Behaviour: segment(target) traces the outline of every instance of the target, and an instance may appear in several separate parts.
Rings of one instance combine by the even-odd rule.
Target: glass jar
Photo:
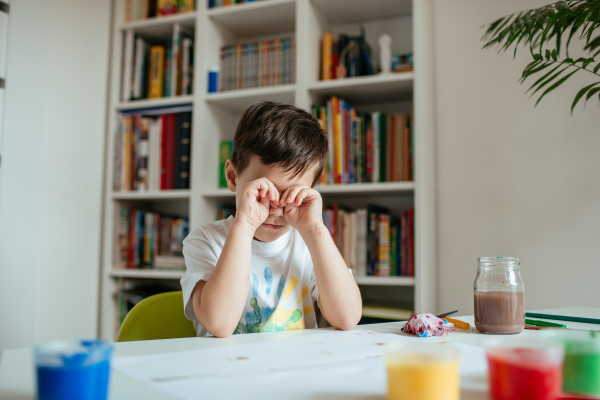
[[[520,262],[518,258],[510,257],[479,257],[477,275],[474,282],[474,309],[475,325],[479,332],[490,334],[514,334],[522,332],[525,326],[524,286],[520,273]]]

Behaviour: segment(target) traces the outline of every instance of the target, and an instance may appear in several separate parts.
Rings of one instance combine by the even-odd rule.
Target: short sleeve
[[[184,312],[186,317],[190,320],[197,321],[191,300],[191,296],[196,283],[201,280],[207,281],[213,272],[219,259],[221,247],[216,245],[213,239],[208,237],[205,231],[199,227],[196,227],[183,242],[183,254],[186,266],[186,270],[181,280],[184,304]],[[214,247],[219,247],[218,250]]]
[[[316,275],[313,267],[311,275],[311,278],[309,288],[312,297],[317,303],[318,305],[319,291],[317,283]],[[353,276],[352,271],[353,270],[349,269],[348,270],[352,277]]]

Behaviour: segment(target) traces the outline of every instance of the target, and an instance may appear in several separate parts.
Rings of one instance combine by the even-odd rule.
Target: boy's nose
[[[283,215],[283,207],[274,205],[273,206],[272,202],[269,210],[269,214],[274,216],[278,217]]]

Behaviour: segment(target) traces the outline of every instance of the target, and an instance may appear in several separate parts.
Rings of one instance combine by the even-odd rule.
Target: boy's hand
[[[279,201],[279,193],[271,181],[265,178],[259,178],[247,183],[239,200],[235,219],[241,221],[246,222],[254,231],[266,220],[269,215],[269,210],[272,202],[277,205]]]
[[[307,186],[294,186],[287,189],[281,197],[280,204],[285,207],[284,212],[284,217],[290,225],[301,233],[313,227],[317,227],[323,223],[322,218],[322,199],[319,192]]]

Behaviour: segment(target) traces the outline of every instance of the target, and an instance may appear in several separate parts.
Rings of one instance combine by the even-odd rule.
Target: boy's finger
[[[302,186],[295,186],[291,188],[290,187],[290,192],[288,194],[286,198],[286,202],[289,203],[293,203],[296,198],[296,197],[298,194],[303,188]]]
[[[296,197],[296,202],[297,206],[300,206],[301,205],[303,200],[309,195],[312,190],[311,188],[303,188],[298,194]]]
[[[284,206],[287,204],[287,200],[290,190],[294,187],[286,189],[280,197],[280,205]]]
[[[279,200],[279,193],[272,182],[266,178],[263,178],[269,187],[269,195],[270,193],[269,199],[276,204],[278,204]]]

